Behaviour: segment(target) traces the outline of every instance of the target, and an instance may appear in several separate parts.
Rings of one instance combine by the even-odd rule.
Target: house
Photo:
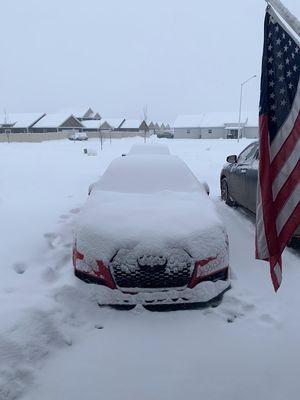
[[[149,130],[151,134],[155,134],[155,124],[151,121],[148,125]]]
[[[123,118],[106,118],[108,119],[103,118],[101,121],[102,121],[101,128],[101,130],[108,130],[112,131],[113,130],[117,130],[117,132],[125,121],[125,119]]]
[[[83,131],[88,132],[94,132],[99,131],[102,123],[102,120],[98,120],[96,119],[94,120],[82,120],[81,123],[83,126]]]
[[[121,126],[117,129],[120,131],[135,132],[146,132],[150,129],[144,120],[142,121],[134,119],[125,119]]]
[[[215,112],[213,113],[204,113],[197,115],[179,115],[174,122],[174,138],[191,138],[196,139],[203,138],[205,139],[210,138],[214,139],[219,138],[237,138],[238,136],[239,127],[238,114],[233,112]],[[252,112],[248,111],[242,113],[240,125],[241,130],[240,135],[241,137],[254,138],[258,138],[258,112]]]
[[[75,113],[74,114],[79,121],[92,120],[100,120],[101,118],[100,114],[98,112],[94,112],[91,108],[86,109],[88,110],[79,110]]]
[[[68,130],[76,130],[80,132],[83,130],[84,126],[74,115],[70,115],[65,113],[59,114],[46,114],[30,128],[30,132],[42,133],[55,132],[60,132]]]
[[[92,120],[84,120],[80,122],[84,125],[83,131],[90,132],[105,131],[109,131],[118,130],[118,129],[122,124],[125,120],[124,118],[109,118],[105,119],[103,118],[100,120],[96,120],[98,119]]]
[[[0,133],[4,133],[9,131],[11,133],[28,133],[33,125],[39,121],[46,113],[10,113],[6,114],[0,115]]]

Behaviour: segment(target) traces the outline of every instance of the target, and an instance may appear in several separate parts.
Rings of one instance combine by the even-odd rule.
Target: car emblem
[[[157,271],[163,271],[167,265],[167,261],[166,257],[160,256],[145,255],[140,257],[136,260],[140,268],[141,269]]]

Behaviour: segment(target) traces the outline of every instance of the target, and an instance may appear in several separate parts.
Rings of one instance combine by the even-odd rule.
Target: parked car
[[[138,155],[117,158],[113,161],[99,180],[90,189],[90,194],[79,216],[75,233],[73,253],[74,274],[81,280],[98,285],[99,299],[100,304],[133,306],[138,303],[148,306],[186,306],[194,303],[209,304],[220,301],[224,292],[230,288],[229,273],[228,238],[224,227],[216,214],[214,206],[207,193],[207,188],[199,182],[183,161],[176,156],[168,155],[149,154],[144,156]]]
[[[259,143],[256,141],[247,146],[238,156],[232,154],[226,158],[227,163],[223,168],[220,175],[221,198],[230,206],[238,205],[243,207],[253,214],[256,214],[256,201],[259,161]],[[296,245],[300,244],[300,224],[294,234],[290,242],[290,245]]]
[[[169,147],[163,144],[135,144],[137,145],[133,145],[128,153],[128,155],[147,155],[151,154],[164,155],[170,155]]]
[[[86,133],[84,132],[74,132],[67,138],[70,140],[81,141],[88,140],[88,137]]]
[[[137,144],[132,146],[128,153],[123,153],[122,156],[141,155],[157,154],[158,155],[170,155],[170,152],[168,146],[161,144]]]
[[[158,132],[157,134],[157,138],[167,138],[172,139],[174,138],[174,134],[172,132],[168,131],[163,131],[165,132]]]

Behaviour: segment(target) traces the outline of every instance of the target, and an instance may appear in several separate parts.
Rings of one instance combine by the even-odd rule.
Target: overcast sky
[[[141,117],[143,106],[148,105],[149,118],[172,122],[178,114],[199,113],[205,111],[238,111],[240,83],[255,73],[260,76],[265,0],[77,0],[1,0],[0,45],[1,49],[0,78],[0,108],[8,113],[33,111],[54,112],[59,110],[90,106],[105,117]],[[245,85],[243,109],[257,110],[259,94],[259,77]],[[283,0],[285,5],[300,18],[300,0]]]

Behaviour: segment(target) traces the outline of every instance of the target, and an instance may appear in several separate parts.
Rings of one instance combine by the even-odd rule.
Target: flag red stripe
[[[278,215],[279,211],[280,212],[288,198],[289,198],[298,183],[299,183],[300,179],[300,160],[298,160],[297,164],[280,190],[274,202],[274,206]]]
[[[260,152],[259,175],[261,195],[264,221],[265,235],[266,240],[269,253],[269,256],[274,256],[280,253],[279,252],[277,238],[276,217],[275,210],[273,206],[273,197],[270,173],[270,162],[269,145],[268,122],[268,116],[264,114],[261,115],[259,120],[260,126]]]
[[[280,233],[279,237],[278,237],[280,244],[280,254],[283,251],[291,236],[291,232],[295,232],[296,229],[300,223],[300,201],[289,217]]]
[[[281,169],[289,157],[299,139],[300,125],[300,114],[299,112],[293,128],[290,134],[287,138],[283,144],[281,148],[273,160],[271,164],[270,171],[270,175],[271,181],[274,181],[278,173]]]
[[[275,256],[270,258],[269,260],[270,264],[270,272],[273,285],[276,292],[279,288],[281,283],[281,280],[279,283],[277,276],[275,272],[275,268],[277,264],[279,265],[280,269],[281,272],[282,270],[282,260],[280,254],[279,256]]]

